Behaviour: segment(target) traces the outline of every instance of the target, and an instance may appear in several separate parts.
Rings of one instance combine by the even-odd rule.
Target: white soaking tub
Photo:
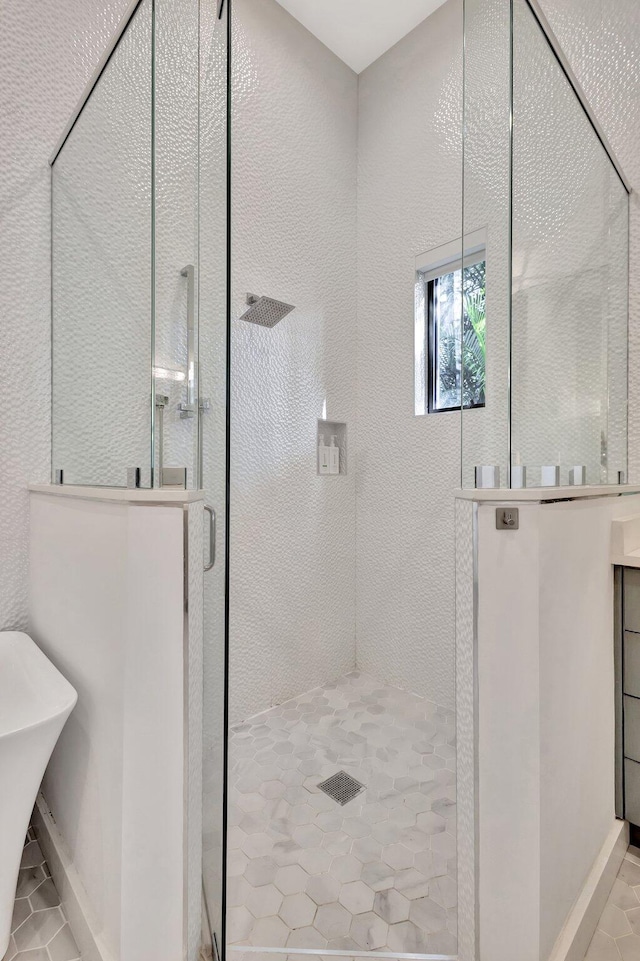
[[[0,958],[4,957],[8,947],[13,906],[23,846],[36,796],[49,759],[62,729],[77,700],[77,695],[74,689],[26,634],[17,632],[0,632]]]

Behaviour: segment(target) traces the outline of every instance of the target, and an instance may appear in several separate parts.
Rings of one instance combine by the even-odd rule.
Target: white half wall
[[[546,961],[614,826],[614,714],[613,569],[610,560],[611,520],[640,511],[640,494],[548,503],[518,503],[520,528],[516,531],[496,531],[494,503],[481,503],[478,508],[476,573],[478,586],[477,631],[478,844],[480,957],[498,961]]]
[[[183,939],[196,933],[189,960],[197,956],[199,925],[188,922],[184,908],[200,921],[201,775],[201,707],[191,704],[198,727],[188,764],[185,754],[185,681],[184,505],[141,505],[32,492],[30,621],[33,638],[78,691],[78,704],[57,745],[43,783],[43,794],[64,842],[73,868],[86,893],[95,932],[116,961],[173,961],[184,956]],[[196,877],[185,900],[185,842]],[[192,666],[200,674],[186,686],[192,693],[201,690],[201,660]],[[201,572],[202,542],[197,535],[194,551]],[[186,797],[194,798],[191,835]],[[193,640],[201,659],[201,634]],[[201,512],[192,532],[201,531]],[[189,791],[185,786],[185,770],[189,770]]]

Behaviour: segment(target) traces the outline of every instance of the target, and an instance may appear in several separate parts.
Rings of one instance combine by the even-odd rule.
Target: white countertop
[[[640,568],[640,513],[613,520],[611,536],[611,563],[617,565]]]
[[[85,486],[42,484],[29,484],[28,489],[31,493],[90,500],[128,502],[129,503],[180,504],[196,502],[204,499],[204,492],[200,490],[192,490],[165,488],[158,489],[97,487]]]
[[[548,501],[568,500],[608,496],[618,496],[636,494],[640,493],[640,485],[586,485],[584,486],[567,486],[511,489],[503,488],[461,489],[455,490],[455,497],[459,499],[471,500],[477,502],[536,502],[540,503]]]
[[[611,563],[614,565],[640,568],[640,549],[636,551],[621,555],[612,554],[611,559]]]

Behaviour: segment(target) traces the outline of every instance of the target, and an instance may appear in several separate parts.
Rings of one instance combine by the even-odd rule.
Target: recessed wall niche
[[[317,454],[317,474],[321,476],[338,476],[347,474],[347,423],[318,419],[317,426],[316,448]]]

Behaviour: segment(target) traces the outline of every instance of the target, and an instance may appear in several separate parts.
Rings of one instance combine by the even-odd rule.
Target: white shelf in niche
[[[346,475],[347,471],[347,424],[343,422],[336,422],[328,420],[318,419],[317,425],[316,448],[316,467],[318,475],[323,477],[335,477]],[[336,436],[336,442],[339,449],[339,474],[320,474],[319,451],[320,438],[322,434],[326,446],[330,446],[332,434]]]

